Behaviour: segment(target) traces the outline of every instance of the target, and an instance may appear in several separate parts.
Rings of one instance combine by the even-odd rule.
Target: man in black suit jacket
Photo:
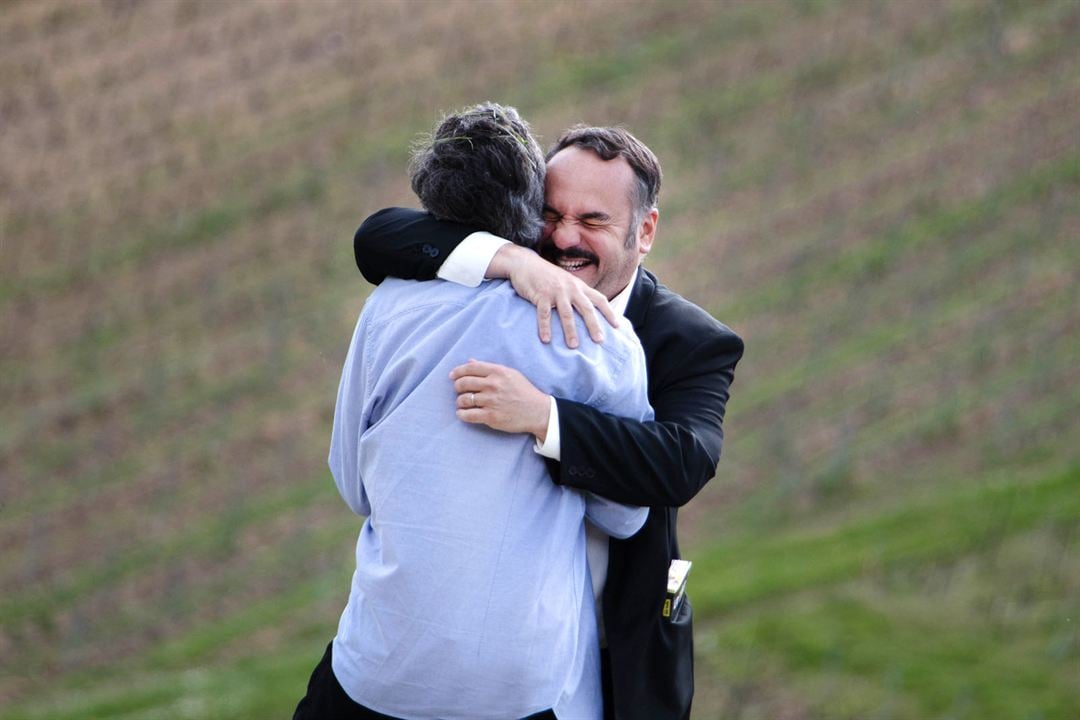
[[[658,220],[659,165],[651,151],[624,129],[573,127],[548,152],[542,257],[516,246],[503,245],[491,258],[486,277],[509,277],[520,294],[537,304],[541,337],[550,339],[550,309],[556,308],[569,344],[578,342],[570,333],[573,309],[584,315],[595,340],[603,333],[591,307],[596,304],[612,319],[606,300],[627,302],[625,312],[645,348],[649,396],[657,417],[653,422],[639,422],[611,416],[569,400],[545,397],[515,370],[473,362],[454,371],[455,390],[473,402],[459,402],[459,417],[507,432],[532,432],[546,446],[549,434],[558,435],[558,462],[548,461],[553,480],[624,503],[651,506],[645,527],[630,540],[610,540],[602,609],[607,646],[605,654],[605,717],[622,719],[688,718],[693,691],[692,608],[687,600],[671,619],[663,616],[669,562],[680,557],[676,533],[677,509],[691,499],[714,474],[721,453],[724,413],[734,369],[743,352],[742,339],[706,312],[665,287],[639,263],[651,248]],[[369,217],[356,233],[354,247],[359,268],[368,280],[376,284],[388,275],[431,280],[472,235],[472,228],[441,221],[417,211],[391,207]]]

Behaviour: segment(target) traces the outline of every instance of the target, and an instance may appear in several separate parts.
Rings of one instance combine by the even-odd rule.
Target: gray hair
[[[534,247],[543,228],[542,213],[544,194],[545,161],[542,152],[528,125],[513,107],[486,102],[442,118],[433,133],[415,142],[410,167],[411,186],[426,210],[437,218],[467,225],[496,234],[520,245]]]

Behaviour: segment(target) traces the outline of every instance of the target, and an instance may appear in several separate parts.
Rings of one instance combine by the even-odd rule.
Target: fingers
[[[453,381],[454,392],[458,394],[473,393],[478,395],[482,392],[489,392],[497,390],[499,384],[490,378],[481,377],[473,375],[465,375]]]
[[[492,363],[488,363],[471,359],[466,363],[458,366],[452,369],[450,373],[450,378],[455,381],[460,378],[468,376],[486,377],[498,371],[502,366]]]
[[[465,364],[455,367],[450,373],[456,398],[456,406],[458,411],[484,409],[484,397],[482,393],[487,392],[490,400],[490,393],[498,391],[500,384],[499,373],[505,374],[506,368],[498,364],[482,362],[472,359]],[[471,422],[485,422],[474,413],[464,418]]]
[[[619,327],[619,317],[603,294],[575,279],[571,286],[563,288],[552,303],[557,311],[567,347],[576,348],[580,344],[574,314],[580,315],[592,340],[597,343],[603,343],[605,338],[603,326],[597,315],[597,309],[612,327]],[[542,316],[541,337],[546,343],[550,340],[550,321],[551,311],[545,302],[538,305],[538,316]]]
[[[578,347],[579,339],[573,313],[577,312],[583,317],[590,336],[596,342],[603,342],[604,337],[603,326],[595,316],[595,309],[599,309],[600,313],[612,327],[618,327],[621,321],[603,294],[590,287],[578,278],[544,260],[534,253],[525,252],[521,253],[508,251],[504,254],[501,249],[492,261],[489,272],[493,269],[497,261],[509,263],[501,267],[494,277],[508,277],[517,293],[537,307],[537,331],[542,342],[549,343],[552,338],[551,324],[553,307],[558,314],[567,346],[573,348]]]
[[[484,424],[489,412],[482,408],[459,408],[455,411],[458,418],[463,421],[474,424]]]
[[[560,319],[566,345],[570,348],[576,348],[578,343],[576,323],[574,319],[574,311],[573,306],[569,300],[565,298],[560,298],[557,305],[557,309]]]
[[[541,340],[545,344],[550,342],[551,338],[551,306],[544,302],[540,302],[537,306],[537,315],[538,333]]]
[[[456,407],[460,410],[482,409],[484,407],[483,402],[483,396],[477,392],[464,392],[458,394],[456,400]]]
[[[591,338],[595,343],[604,343],[604,334],[596,315],[591,306],[587,308],[579,308],[578,312],[583,317],[586,327]]]
[[[595,343],[602,343],[604,340],[604,333],[592,303],[587,296],[582,295],[582,298],[575,302],[574,307],[578,314],[582,316],[590,336]]]
[[[615,328],[619,327],[619,316],[611,306],[607,299],[598,291],[589,287],[586,293],[590,301],[595,309],[599,310],[610,325]],[[586,313],[582,313],[584,317]],[[586,319],[587,324],[589,319]]]

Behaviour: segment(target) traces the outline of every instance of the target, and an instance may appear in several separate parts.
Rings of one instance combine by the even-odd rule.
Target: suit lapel
[[[628,303],[625,315],[631,322],[635,331],[640,335],[646,320],[653,296],[656,290],[656,278],[641,266],[637,269],[638,275]]]

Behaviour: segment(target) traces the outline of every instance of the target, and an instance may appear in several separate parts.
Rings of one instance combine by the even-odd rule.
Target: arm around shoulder
[[[393,207],[380,210],[367,218],[356,231],[353,244],[355,261],[362,275],[373,284],[379,284],[387,277],[422,280],[434,279],[440,267],[447,257],[474,229],[464,225],[439,220],[425,212],[408,208]]]

